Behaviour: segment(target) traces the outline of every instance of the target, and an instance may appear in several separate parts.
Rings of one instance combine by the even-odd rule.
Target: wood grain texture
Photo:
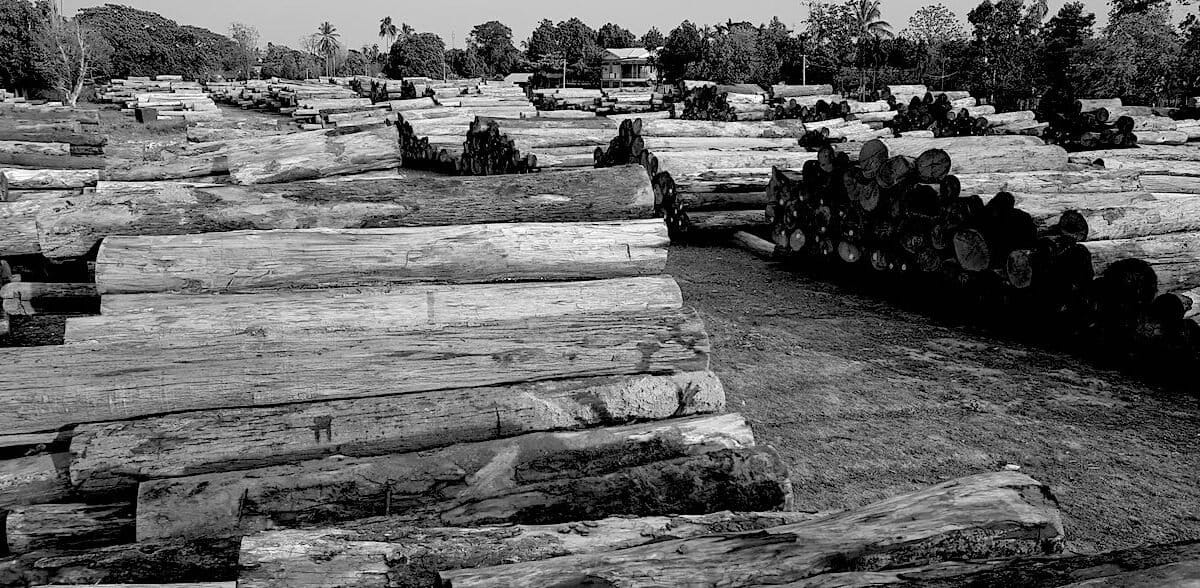
[[[1016,206],[1034,217],[1040,226],[1049,227],[1055,225],[1064,212],[1072,210],[1080,213],[1088,223],[1088,240],[1124,239],[1186,231],[1200,230],[1200,194],[1153,194],[1142,191],[1135,192],[1030,194],[1015,192]]]
[[[586,580],[613,587],[679,586],[702,577],[706,586],[748,586],[794,582],[826,573],[850,570],[872,571],[945,560],[1042,554],[1062,549],[1063,531],[1057,504],[1047,487],[1026,476],[1010,472],[972,476],[826,518],[741,535],[721,534],[662,542],[609,553],[565,557],[542,561],[441,573],[441,578],[455,588],[501,586],[513,588],[554,585],[575,585]]]
[[[1098,169],[1082,171],[1047,171],[1012,173],[997,173],[963,174],[957,176],[961,185],[961,196],[978,195],[988,197],[1002,191],[1033,194],[1060,193],[1112,193],[1143,190],[1137,171],[1118,171]]]
[[[1083,243],[1091,253],[1095,275],[1099,275],[1111,264],[1124,258],[1137,258],[1148,262],[1158,275],[1159,292],[1185,291],[1200,286],[1200,232],[1192,231],[1133,238],[1095,241]]]
[[[101,246],[96,266],[97,286],[101,294],[178,291],[196,292],[241,291],[269,288],[297,288],[380,285],[417,282],[489,282],[493,281],[591,279],[661,274],[666,264],[667,229],[657,220],[598,223],[523,223],[441,227],[356,230],[243,231],[202,235],[107,238]]]
[[[100,307],[100,297],[93,283],[52,283],[30,282],[11,282],[0,287],[0,296],[3,300],[4,312],[10,315],[23,315],[28,316],[52,314],[63,315],[75,315],[98,314]]]
[[[653,214],[653,192],[644,170],[631,166],[620,168],[577,170],[556,174],[476,178],[422,177],[291,183],[247,186],[199,185],[175,182],[100,182],[94,194],[44,209],[38,219],[43,250],[48,257],[75,257],[85,254],[108,235],[152,236],[250,230],[330,228],[337,229],[362,229],[523,222],[588,222],[651,218]]]
[[[126,503],[109,505],[67,504],[49,504],[13,507],[9,509],[5,522],[8,547],[11,554],[20,554],[38,550],[64,550],[92,548],[130,542],[134,540],[133,505]]]
[[[74,551],[39,551],[0,559],[0,584],[7,586],[27,586],[49,584],[95,585],[129,583],[158,583],[220,581],[232,582],[236,580],[237,568],[238,542],[235,538],[166,543],[136,543]]]
[[[548,283],[535,282],[451,285],[403,284],[389,287],[265,291],[241,294],[133,294],[104,296],[101,316],[69,320],[65,336],[65,343],[96,342],[103,343],[161,341],[183,338],[235,336],[253,330],[258,340],[283,341],[317,337],[345,337],[417,331],[448,326],[478,324],[567,315],[665,311],[682,308],[682,294],[677,283],[667,275],[647,277]],[[21,290],[13,283],[0,292]]]
[[[243,538],[240,559],[243,569],[238,579],[240,588],[391,588],[395,586],[435,586],[438,571],[499,565],[514,561],[534,561],[569,555],[608,552],[658,541],[733,531],[752,531],[815,519],[817,514],[790,512],[732,513],[728,511],[702,515],[617,518],[553,525],[520,525],[468,528],[416,528],[399,524],[390,518],[363,519],[335,529],[270,531]]]
[[[789,169],[799,169],[807,160],[816,160],[816,153],[797,151],[732,152],[724,151],[670,151],[655,155],[658,159],[660,171],[676,174],[696,174],[712,169],[753,168],[762,169],[765,176],[769,173],[769,169],[774,166]]]
[[[0,171],[0,193],[5,193],[10,190],[60,190],[81,188],[95,185],[99,180],[99,172],[95,170],[25,169],[6,169]]]
[[[666,376],[630,376],[591,378],[429,392],[409,395],[234,409],[216,409],[135,420],[79,426],[71,444],[72,460],[70,472],[75,491],[88,496],[117,494],[130,489],[143,480],[265,467],[334,455],[361,457],[417,451],[459,443],[476,442],[541,431],[570,430],[723,411],[726,399],[720,382],[712,372],[693,372]]]
[[[60,501],[69,495],[69,476],[68,471],[69,455],[64,453],[55,453],[0,460],[0,509],[18,505],[39,504]]]
[[[102,343],[20,349],[0,349],[9,377],[0,388],[0,426],[13,433],[49,430],[71,424],[122,419],[189,410],[376,396],[578,377],[669,373],[706,370],[709,346],[702,322],[693,311],[657,311],[616,315],[572,315],[478,325],[460,325],[425,331],[341,337],[329,336],[291,341],[263,340],[256,328],[235,336],[189,338],[114,345]],[[346,377],[358,373],[374,377]]]
[[[645,511],[690,514],[728,502],[722,509],[767,510],[778,507],[784,499],[775,457],[745,449],[753,445],[753,435],[740,415],[724,415],[575,432],[539,433],[501,440],[459,445],[417,453],[368,458],[325,459],[242,472],[212,474],[146,482],[139,486],[137,513],[137,539],[209,537],[251,533],[275,527],[294,527],[391,514],[418,526],[465,526],[506,523],[548,524],[622,514],[650,514]],[[646,484],[673,484],[656,492],[645,492]]]
[[[37,201],[0,202],[0,227],[4,227],[0,234],[0,257],[37,254],[41,251],[37,238],[36,216],[43,203]]]

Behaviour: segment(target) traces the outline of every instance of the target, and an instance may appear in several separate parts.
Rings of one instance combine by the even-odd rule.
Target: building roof
[[[608,61],[617,60],[644,60],[653,56],[652,52],[638,46],[637,48],[606,48],[603,59]]]
[[[507,76],[504,79],[505,82],[514,83],[528,83],[534,74],[532,73],[512,73]]]

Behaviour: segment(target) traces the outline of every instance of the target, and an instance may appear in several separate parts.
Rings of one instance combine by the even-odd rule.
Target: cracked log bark
[[[712,372],[692,372],[667,376],[627,376],[591,378],[420,393],[405,396],[330,401],[305,404],[192,412],[138,420],[78,426],[72,444],[71,478],[77,493],[90,496],[118,494],[133,489],[141,480],[265,467],[331,455],[365,457],[417,451],[459,443],[475,442],[542,431],[569,430],[718,412],[724,409],[724,390]]]
[[[865,588],[885,586],[897,588],[955,588],[963,586],[1005,588],[1013,586],[1028,588],[1186,588],[1194,585],[1195,578],[1200,577],[1200,542],[1193,541],[1162,545],[1151,545],[1098,554],[1051,556],[936,563],[924,566],[873,572],[849,572],[829,574],[782,586],[797,588]]]
[[[14,202],[0,202],[0,227],[4,227],[0,234],[0,257],[37,254],[41,252],[37,237],[36,216],[43,203],[35,200],[31,201],[22,200]]]
[[[133,505],[128,503],[111,505],[61,504],[36,505],[10,508],[5,519],[5,527],[8,547],[11,554],[21,554],[41,550],[67,550],[100,547],[129,542],[134,540]]]
[[[79,551],[41,551],[0,559],[0,585],[77,584],[192,582],[219,581],[235,582],[238,568],[238,541],[234,539],[210,539],[187,542],[159,543],[136,543]]]
[[[816,153],[797,151],[765,151],[761,152],[749,151],[732,152],[726,151],[705,151],[673,151],[654,154],[658,162],[657,170],[675,175],[699,174],[713,169],[756,168],[766,170],[776,166],[787,169],[798,169],[807,161],[816,159]]]
[[[508,178],[407,178],[309,182],[247,186],[194,185],[182,183],[136,183],[100,182],[94,194],[43,208],[38,216],[41,250],[50,258],[85,256],[106,235],[155,236],[247,230],[330,228],[339,229],[362,229],[523,222],[599,222],[653,217],[654,197],[649,179],[639,166],[617,168],[578,170],[554,174]]]
[[[1185,291],[1200,286],[1200,232],[1191,231],[1134,238],[1094,241],[1082,243],[1091,252],[1095,275],[1100,275],[1111,265],[1123,259],[1134,258],[1143,260],[1151,266],[1157,275],[1159,292]]]
[[[661,221],[652,220],[598,223],[521,223],[442,227],[357,230],[304,230],[218,233],[198,235],[143,237],[109,237],[101,244],[96,265],[96,283],[101,294],[178,291],[201,292],[288,288],[367,286],[420,282],[485,282],[511,280],[539,280],[594,279],[661,274],[665,266],[668,237]]]
[[[69,480],[68,467],[70,456],[65,453],[55,453],[0,460],[0,508],[6,508],[16,505],[47,503],[63,500],[69,495]]]
[[[82,188],[96,185],[99,180],[99,172],[95,170],[67,170],[49,169],[37,170],[7,169],[0,172],[0,199],[7,200],[8,192],[14,190],[61,190]]]
[[[239,561],[243,569],[238,580],[241,588],[425,588],[436,585],[438,571],[500,565],[512,561],[536,561],[569,555],[608,552],[665,540],[719,533],[752,531],[811,520],[818,514],[790,512],[734,513],[725,511],[713,514],[610,519],[553,525],[521,525],[473,528],[452,527],[434,528],[415,528],[384,518],[355,521],[335,529],[271,531],[243,538]]]
[[[819,520],[783,526],[747,534],[721,534],[662,542],[615,552],[557,558],[544,561],[441,573],[444,585],[462,588],[485,586],[524,587],[576,584],[591,580],[595,585],[627,588],[686,585],[691,580],[704,577],[705,585],[740,586],[787,583],[850,569],[869,571],[945,560],[1044,554],[1060,550],[1063,532],[1057,504],[1047,486],[1019,473],[1002,472],[968,477]]]
[[[892,139],[878,139],[866,142],[860,153],[860,164],[866,165],[863,160],[870,158],[904,156],[917,158],[930,149],[940,149],[948,153],[951,164],[950,174],[999,173],[1060,170],[1067,168],[1067,152],[1062,147],[1047,145],[1038,137],[1014,135],[979,137],[960,137],[925,139],[906,138]]]
[[[537,433],[509,439],[460,445],[417,453],[370,458],[320,460],[243,472],[213,474],[147,482],[140,485],[137,507],[138,540],[247,534],[273,527],[295,527],[383,515],[395,516],[416,526],[468,526],[505,523],[548,524],[625,514],[642,515],[666,512],[693,514],[723,510],[769,510],[784,505],[790,496],[785,467],[774,453],[753,449],[753,435],[741,415],[721,415],[622,427],[558,433]]]
[[[965,196],[977,195],[990,197],[1001,191],[1032,194],[1106,192],[1110,193],[1139,191],[1143,189],[1138,173],[1133,171],[1093,170],[1083,171],[1046,171],[1034,172],[963,174],[957,176],[961,186],[960,195]]]
[[[3,300],[3,311],[10,315],[87,315],[98,314],[100,310],[100,297],[93,283],[61,283],[11,282],[0,287],[0,296]]]
[[[187,410],[252,406],[342,398],[366,397],[580,377],[671,373],[707,370],[709,345],[702,322],[694,311],[681,310],[537,318],[480,325],[453,326],[420,332],[360,334],[282,341],[263,340],[261,329],[251,329],[236,336],[187,338],[120,344],[90,343],[0,351],[11,383],[0,387],[0,426],[10,433],[45,431],[69,424],[115,420]],[[358,372],[374,374],[372,379],[346,378],[344,374]]]

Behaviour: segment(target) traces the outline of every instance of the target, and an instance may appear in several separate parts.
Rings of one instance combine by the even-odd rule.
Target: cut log
[[[12,282],[0,287],[0,296],[3,300],[3,311],[10,315],[89,315],[98,314],[100,310],[100,298],[94,284],[19,282]]]
[[[766,215],[762,209],[755,208],[746,210],[700,212],[685,212],[680,215],[681,229],[686,232],[704,233],[709,232],[730,232],[763,226],[767,224]]]
[[[22,153],[0,152],[0,166],[16,166],[41,169],[86,170],[101,170],[109,164],[106,159],[102,157],[62,155],[46,155],[34,153]]]
[[[65,143],[70,145],[91,146],[102,146],[106,143],[106,139],[103,135],[96,133],[82,133],[44,130],[46,131],[29,130],[28,131],[0,126],[0,141],[7,142],[46,143]]]
[[[148,237],[110,237],[102,243],[96,264],[96,283],[101,294],[179,291],[194,292],[233,292],[260,289],[382,285],[421,282],[486,282],[510,280],[594,279],[661,274],[665,266],[667,237],[660,221],[647,220],[605,223],[521,223],[405,229],[350,230],[246,231],[200,235]]]
[[[39,217],[42,251],[49,258],[78,257],[90,251],[107,235],[170,235],[250,229],[261,230],[327,228],[341,229],[384,228],[492,223],[604,221],[649,218],[654,215],[654,194],[645,171],[636,165],[613,168],[565,171],[559,174],[471,178],[418,177],[293,183],[250,186],[221,186],[174,183],[132,183],[100,182],[94,195],[73,199],[69,203],[43,209]]]
[[[962,174],[957,176],[961,186],[960,193],[964,196],[976,195],[989,197],[999,192],[1006,191],[1014,193],[1035,194],[1104,192],[1113,193],[1143,190],[1137,171],[1084,170],[1086,171],[1050,171],[1011,173]],[[1147,187],[1146,191],[1155,191]],[[1177,190],[1160,190],[1172,192]]]
[[[958,175],[980,173],[1003,173],[1066,169],[1068,156],[1063,147],[1046,145],[1039,138],[1019,135],[1000,136],[923,139],[902,138],[877,140],[887,149],[882,152],[889,156],[901,155],[915,158],[931,149],[942,149],[948,154],[952,162],[950,173]],[[863,145],[863,153],[867,152],[867,145],[871,145],[872,154],[879,149],[873,140]],[[860,152],[860,162],[865,159]]]
[[[23,154],[28,154],[66,157],[71,155],[71,145],[67,143],[35,143],[12,141],[0,141],[0,153]]]
[[[239,578],[240,588],[264,588],[280,586],[295,588],[385,588],[389,586],[435,586],[438,571],[499,565],[515,561],[538,561],[560,556],[608,552],[658,541],[734,531],[752,531],[811,520],[819,515],[793,512],[757,513],[720,512],[706,515],[615,518],[558,525],[521,525],[475,528],[417,528],[402,526],[387,518],[356,521],[343,528],[310,531],[292,530],[267,532],[243,538],[240,559],[244,569]]]
[[[1044,554],[1061,550],[1063,531],[1057,504],[1048,487],[1022,474],[1006,472],[973,476],[827,518],[745,534],[722,534],[666,541],[609,553],[579,555],[487,568],[443,572],[440,577],[451,587],[504,586],[513,588],[558,585],[596,585],[630,587],[687,585],[690,578],[703,578],[708,585],[741,586],[784,584],[847,569],[867,571],[924,564],[931,561]]]
[[[780,84],[770,87],[771,96],[776,99],[802,96],[821,95],[828,95],[833,94],[833,86],[828,84],[818,85],[788,85]]]
[[[169,543],[137,543],[72,552],[40,551],[0,560],[0,581],[6,585],[25,586],[46,583],[61,584],[152,583],[219,581],[235,581],[238,568],[238,542],[235,538]]]
[[[1138,179],[1143,189],[1153,193],[1200,194],[1200,177],[1177,176],[1150,174],[1142,174]]]
[[[57,190],[72,189],[95,186],[99,179],[99,172],[95,170],[64,170],[50,169],[34,170],[6,169],[0,171],[0,185],[5,193],[10,190]]]
[[[82,195],[83,189],[69,189],[65,190],[9,190],[4,197],[8,202],[31,201],[59,203],[69,199],[78,197]]]
[[[769,169],[775,166],[786,169],[799,169],[805,161],[816,160],[816,153],[793,151],[741,152],[714,151],[679,151],[656,154],[658,162],[658,171],[668,172],[674,175],[698,174],[711,169],[748,168]]]
[[[1110,158],[1116,158],[1122,160],[1140,159],[1147,160],[1190,162],[1200,162],[1200,147],[1192,146],[1165,146],[1143,145],[1136,148],[1099,150],[1076,153],[1071,155],[1071,162],[1076,163],[1090,164],[1097,163],[1107,166],[1103,163]]]
[[[17,505],[37,504],[54,502],[62,500],[68,496],[69,490],[68,467],[69,455],[64,453],[55,453],[10,459],[0,460],[0,509],[5,509]]]
[[[775,255],[776,249],[776,245],[770,241],[744,231],[737,231],[731,238],[734,244],[765,259],[772,259]]]
[[[1134,192],[1104,193],[1015,194],[1018,207],[1027,212],[1043,227],[1050,227],[1056,224],[1063,213],[1069,210],[1075,211],[1083,216],[1089,229],[1087,240],[1126,239],[1186,231],[1200,231],[1200,194],[1154,194],[1138,191]]]
[[[21,554],[39,550],[73,550],[127,543],[134,540],[133,508],[131,504],[104,505],[97,506],[82,504],[44,504],[10,508],[5,519],[7,541],[10,554]]]
[[[662,376],[645,375],[569,380],[420,393],[411,395],[320,402],[310,404],[214,410],[95,425],[79,425],[71,445],[71,477],[76,491],[91,496],[119,494],[142,480],[258,468],[335,455],[362,457],[418,451],[458,443],[475,442],[534,432],[618,425],[630,422],[718,412],[724,407],[724,392],[718,379],[708,371]]]
[[[707,150],[730,151],[757,150],[789,150],[802,151],[806,148],[799,145],[797,140],[792,138],[751,138],[729,137],[643,137],[645,148],[658,153],[662,151],[700,151]]]
[[[1111,170],[1134,171],[1159,175],[1166,175],[1186,177],[1200,177],[1200,161],[1179,161],[1144,159],[1132,159],[1108,157],[1101,160],[1096,164]]]
[[[1018,111],[1014,112],[989,114],[981,118],[985,120],[987,126],[994,127],[1035,120],[1035,113],[1032,111]]]
[[[1112,264],[1124,259],[1140,259],[1149,263],[1157,275],[1160,292],[1185,291],[1200,286],[1200,232],[1193,231],[1158,235],[1128,239],[1093,241],[1084,244],[1092,254],[1095,273],[1099,275]]]
[[[230,337],[199,337],[113,345],[99,343],[0,351],[11,379],[0,390],[0,424],[11,434],[49,430],[69,424],[113,420],[185,410],[264,405],[338,398],[354,398],[590,376],[660,374],[707,370],[708,341],[699,318],[691,310],[626,313],[619,315],[575,315],[443,328],[419,332],[362,334],[279,341],[260,340],[261,327]],[[375,374],[372,379],[346,378],[344,374],[359,371]]]
[[[0,227],[4,227],[0,234],[0,257],[37,254],[41,251],[37,236],[37,226],[36,219],[38,211],[42,208],[43,203],[37,200],[23,200],[15,202],[0,202]]]
[[[643,120],[640,136],[645,137],[688,137],[799,138],[805,134],[805,125],[795,120],[765,121],[721,122],[671,119]]]
[[[246,534],[274,526],[285,527],[392,514],[417,526],[464,526],[505,523],[550,524],[625,514],[640,515],[663,511],[694,515],[717,510],[769,510],[787,503],[786,475],[777,456],[753,449],[753,437],[744,419],[736,414],[564,433],[538,433],[504,440],[460,445],[420,453],[371,458],[331,459],[229,474],[213,474],[147,482],[140,485],[137,512],[138,539]],[[654,493],[641,490],[659,484],[672,486]]]
[[[237,582],[189,582],[187,583],[176,583],[164,584],[160,583],[150,584],[89,584],[93,588],[237,588]],[[56,587],[47,585],[45,586],[36,586],[32,588],[54,588]]]
[[[103,344],[147,342],[170,345],[172,340],[211,337],[234,337],[255,330],[255,340],[282,342],[299,339],[316,339],[332,335],[346,337],[421,331],[445,327],[572,315],[667,311],[681,309],[683,296],[673,278],[663,276],[574,282],[461,285],[408,285],[377,289],[328,289],[301,291],[272,291],[243,294],[195,295],[156,294],[105,296],[102,316],[68,321],[65,343]],[[18,289],[15,282],[5,288]]]
[[[1189,138],[1188,134],[1184,132],[1168,130],[1155,131],[1151,130],[1140,130],[1135,133],[1137,137],[1137,143],[1140,145],[1184,145],[1188,142]]]

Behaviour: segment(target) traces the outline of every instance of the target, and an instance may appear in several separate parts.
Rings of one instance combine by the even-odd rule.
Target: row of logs
[[[1154,266],[1159,260],[1137,259],[1137,251],[1150,252],[1154,247],[1114,247],[1112,241],[1089,242],[1088,218],[1076,211],[1063,209],[1052,215],[1030,215],[1008,191],[986,200],[974,195],[961,196],[961,181],[951,172],[951,157],[942,149],[930,149],[915,156],[890,154],[886,143],[873,140],[854,155],[827,147],[798,171],[775,169],[769,188],[767,212],[779,254],[793,259],[829,262],[844,268],[910,277],[915,287],[964,305],[975,319],[983,317],[1001,324],[1010,317],[1028,329],[1074,348],[1157,366],[1193,366],[1200,357],[1200,324],[1184,318],[1193,301],[1178,291],[1195,285],[1196,256],[1175,271],[1189,277],[1163,276],[1163,292]],[[1197,233],[1184,233],[1182,239],[1193,239]],[[1180,237],[1168,235],[1161,238],[1172,242]]]

